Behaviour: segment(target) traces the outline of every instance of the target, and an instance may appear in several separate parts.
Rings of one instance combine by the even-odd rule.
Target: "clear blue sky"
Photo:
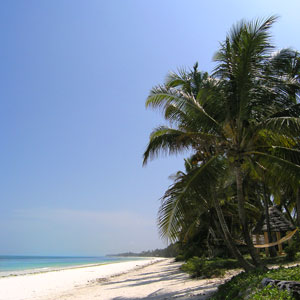
[[[256,1],[144,0],[99,0],[95,1],[61,0],[36,1],[26,0],[2,0],[0,12],[1,65],[0,72],[0,164],[1,168],[0,177],[0,254],[79,255],[96,255],[126,251],[138,251],[166,246],[157,236],[156,217],[160,198],[170,183],[169,175],[183,168],[182,157],[160,158],[142,168],[142,155],[152,129],[163,122],[159,113],[145,109],[145,100],[152,86],[162,83],[168,71],[183,67],[191,67],[198,60],[200,69],[210,72],[213,67],[211,58],[233,23],[243,18],[249,19],[277,14],[281,17],[273,29],[274,43],[278,48],[291,47],[300,50],[299,22],[300,1]]]

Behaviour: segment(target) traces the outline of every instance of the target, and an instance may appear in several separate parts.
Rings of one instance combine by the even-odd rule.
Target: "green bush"
[[[180,254],[176,256],[175,259],[176,262],[184,261],[185,260],[184,255]]]
[[[220,268],[217,268],[213,267],[209,260],[208,260],[204,258],[194,257],[189,259],[186,263],[181,266],[181,269],[186,272],[193,278],[201,277],[206,278],[219,277],[224,275],[225,274],[225,270]]]
[[[229,270],[230,269],[240,268],[240,266],[237,260],[235,259],[216,258],[215,258],[211,259],[207,259],[206,262],[213,268],[217,269],[217,268],[221,269],[225,269]]]
[[[262,271],[257,271],[245,273],[245,272],[238,274],[240,275],[235,276],[229,281],[219,287],[217,293],[210,300],[234,300],[249,299],[254,300],[261,299],[259,300],[268,299],[276,300],[291,299],[295,299],[289,294],[285,291],[281,291],[276,288],[271,290],[269,287],[265,288],[262,287],[261,284],[262,279],[266,277],[272,279],[292,281],[300,281],[300,267],[297,267],[272,269],[266,272]],[[253,298],[249,298],[250,291],[256,291],[250,296]]]
[[[284,250],[287,255],[287,259],[291,261],[295,260],[298,249],[298,248],[295,242],[292,242],[289,246],[285,247],[285,249]]]
[[[262,272],[260,271],[255,271],[257,272],[252,272],[246,273],[244,272],[240,274],[235,276],[229,281],[219,287],[217,292],[212,299],[217,300],[237,300],[244,299],[242,293],[247,293],[248,290],[257,287],[261,282],[264,277]]]
[[[267,286],[260,290],[259,290],[253,295],[248,299],[251,300],[293,300],[293,298],[289,292],[285,290],[279,290],[278,288],[269,286]]]

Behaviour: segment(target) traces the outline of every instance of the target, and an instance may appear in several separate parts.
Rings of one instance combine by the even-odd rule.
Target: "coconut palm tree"
[[[229,171],[226,167],[226,161],[224,160],[216,160],[209,166],[206,165],[206,171],[201,173],[201,165],[195,164],[195,160],[185,160],[186,172],[179,172],[174,176],[170,177],[175,181],[164,194],[159,211],[158,223],[160,231],[162,237],[173,241],[179,241],[184,244],[197,236],[202,235],[202,249],[205,245],[204,242],[211,232],[216,238],[217,236],[223,240],[232,254],[239,260],[241,265],[247,268],[249,263],[245,261],[235,245],[240,238],[240,229],[235,219],[237,215],[236,205],[232,201],[235,185],[233,178],[228,175],[219,173]],[[247,203],[247,210],[253,219],[259,216],[259,209],[255,208],[252,203]],[[222,223],[220,227],[218,216]]]
[[[195,250],[199,253],[205,249],[205,244],[204,242],[209,234],[213,232],[214,236],[216,236],[214,222],[216,218],[211,203],[198,190],[200,186],[194,181],[189,185],[187,184],[191,177],[191,174],[196,167],[188,159],[184,161],[186,169],[185,172],[180,171],[170,177],[174,182],[167,190],[161,200],[161,204],[158,215],[158,225],[161,236],[169,241],[174,242],[179,241],[183,248],[187,248],[183,246],[189,244],[188,254],[193,252],[189,249],[195,244],[195,241],[201,246]],[[201,243],[199,243],[199,239],[201,239]],[[192,256],[196,255],[195,252]]]
[[[189,240],[194,235],[200,231],[204,231],[207,233],[210,231],[216,231],[214,223],[217,219],[215,210],[210,195],[208,186],[205,180],[199,176],[194,177],[196,172],[198,172],[199,166],[193,163],[193,160],[185,159],[185,172],[180,171],[170,177],[174,182],[167,190],[161,200],[161,205],[158,214],[158,224],[161,237],[173,242],[180,240],[185,241]],[[214,183],[214,188],[216,188],[216,181],[211,179],[210,184]],[[221,163],[217,167],[222,168]],[[209,169],[205,175],[208,176]]]
[[[300,158],[300,152],[297,148],[299,144],[297,138],[300,131],[299,106],[297,99],[299,92],[299,83],[284,72],[284,68],[279,68],[289,57],[284,50],[274,54],[274,48],[270,42],[269,30],[277,17],[271,17],[264,20],[258,20],[251,22],[242,21],[234,26],[214,58],[217,64],[214,72],[210,75],[198,71],[198,64],[190,71],[181,70],[177,73],[170,73],[165,84],[154,87],[147,98],[146,106],[163,110],[164,116],[170,125],[157,127],[150,135],[150,140],[144,155],[144,165],[150,159],[163,152],[170,154],[191,150],[198,161],[199,169],[195,174],[194,178],[203,174],[218,160],[226,158],[226,172],[221,172],[215,176],[221,176],[230,172],[235,176],[236,186],[236,199],[238,207],[240,225],[254,265],[261,266],[259,258],[254,248],[250,234],[245,206],[244,184],[249,165],[254,165],[258,162],[267,169],[276,170],[277,174],[288,176],[290,180],[299,182]],[[222,223],[222,216],[218,213],[219,221],[225,234],[227,225]],[[214,199],[217,212],[218,202]]]

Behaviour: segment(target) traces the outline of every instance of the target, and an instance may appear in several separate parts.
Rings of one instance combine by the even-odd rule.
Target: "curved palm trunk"
[[[265,183],[263,183],[263,191],[264,195],[263,196],[264,200],[266,223],[267,227],[267,231],[269,243],[272,243],[272,237],[270,225],[269,207],[268,203],[266,190]],[[275,247],[271,247],[269,248],[270,252],[270,256],[272,257],[275,257],[277,255]]]
[[[221,208],[218,201],[214,195],[212,196],[213,200],[214,206],[216,210],[219,222],[219,224],[216,224],[217,228],[220,226],[222,231],[221,232],[224,239],[224,241],[227,247],[233,255],[238,261],[242,268],[246,271],[250,271],[255,269],[254,265],[251,264],[247,261],[245,259],[240,252],[236,246],[234,241],[230,233]]]
[[[249,252],[253,261],[254,265],[258,267],[264,267],[264,266],[261,261],[259,256],[254,247],[252,239],[249,232],[248,223],[247,217],[245,209],[245,201],[243,191],[243,178],[242,171],[240,166],[236,166],[235,168],[236,178],[237,192],[238,210],[239,218],[242,228],[243,235]]]

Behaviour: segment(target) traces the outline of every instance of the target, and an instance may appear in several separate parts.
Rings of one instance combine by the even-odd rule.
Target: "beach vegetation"
[[[293,240],[291,244],[286,247],[285,248],[284,250],[287,256],[287,259],[291,261],[294,261],[296,257],[298,250],[299,252],[298,244],[294,241]]]
[[[293,298],[291,294],[286,290],[280,290],[280,289],[269,286],[267,286],[262,289],[258,289],[253,296],[250,297],[249,300],[275,300],[273,299],[280,300],[293,300]]]
[[[176,262],[181,262],[185,261],[185,258],[183,254],[180,254],[176,256],[175,259]]]
[[[223,258],[208,259],[205,257],[194,257],[189,259],[181,266],[181,270],[188,273],[192,278],[206,278],[221,277],[225,275],[225,271],[229,269],[233,269],[239,267],[237,260],[231,259],[221,259]]]
[[[249,299],[253,300],[272,299],[272,300],[287,299],[285,300],[296,299],[286,290],[280,290],[276,287],[263,287],[261,283],[263,278],[267,278],[279,280],[296,281],[300,281],[300,266],[285,268],[283,267],[266,271],[261,270],[257,270],[249,272],[244,272],[240,274],[235,276],[230,280],[223,285],[219,286],[218,290],[215,295],[210,298],[212,300],[234,300]]]
[[[161,235],[171,241],[178,241],[183,244],[197,236],[208,237],[211,233],[215,241],[221,240],[244,270],[266,269],[264,264],[254,246],[251,231],[268,207],[276,203],[292,218],[300,218],[299,184],[300,180],[300,143],[299,139],[300,125],[300,57],[297,51],[290,49],[276,51],[271,42],[270,29],[278,17],[272,16],[265,19],[258,19],[251,22],[242,21],[234,25],[214,57],[216,65],[212,73],[198,71],[198,63],[190,70],[181,69],[176,73],[170,73],[164,84],[152,87],[145,106],[162,111],[167,124],[154,129],[144,154],[144,164],[162,153],[173,154],[191,152],[190,157],[186,162],[186,172],[178,172],[174,178],[174,183],[166,192],[162,199],[158,220]],[[243,247],[251,257],[251,261],[245,259],[242,252]],[[282,201],[282,195],[286,195],[285,191],[290,191],[288,200]]]

